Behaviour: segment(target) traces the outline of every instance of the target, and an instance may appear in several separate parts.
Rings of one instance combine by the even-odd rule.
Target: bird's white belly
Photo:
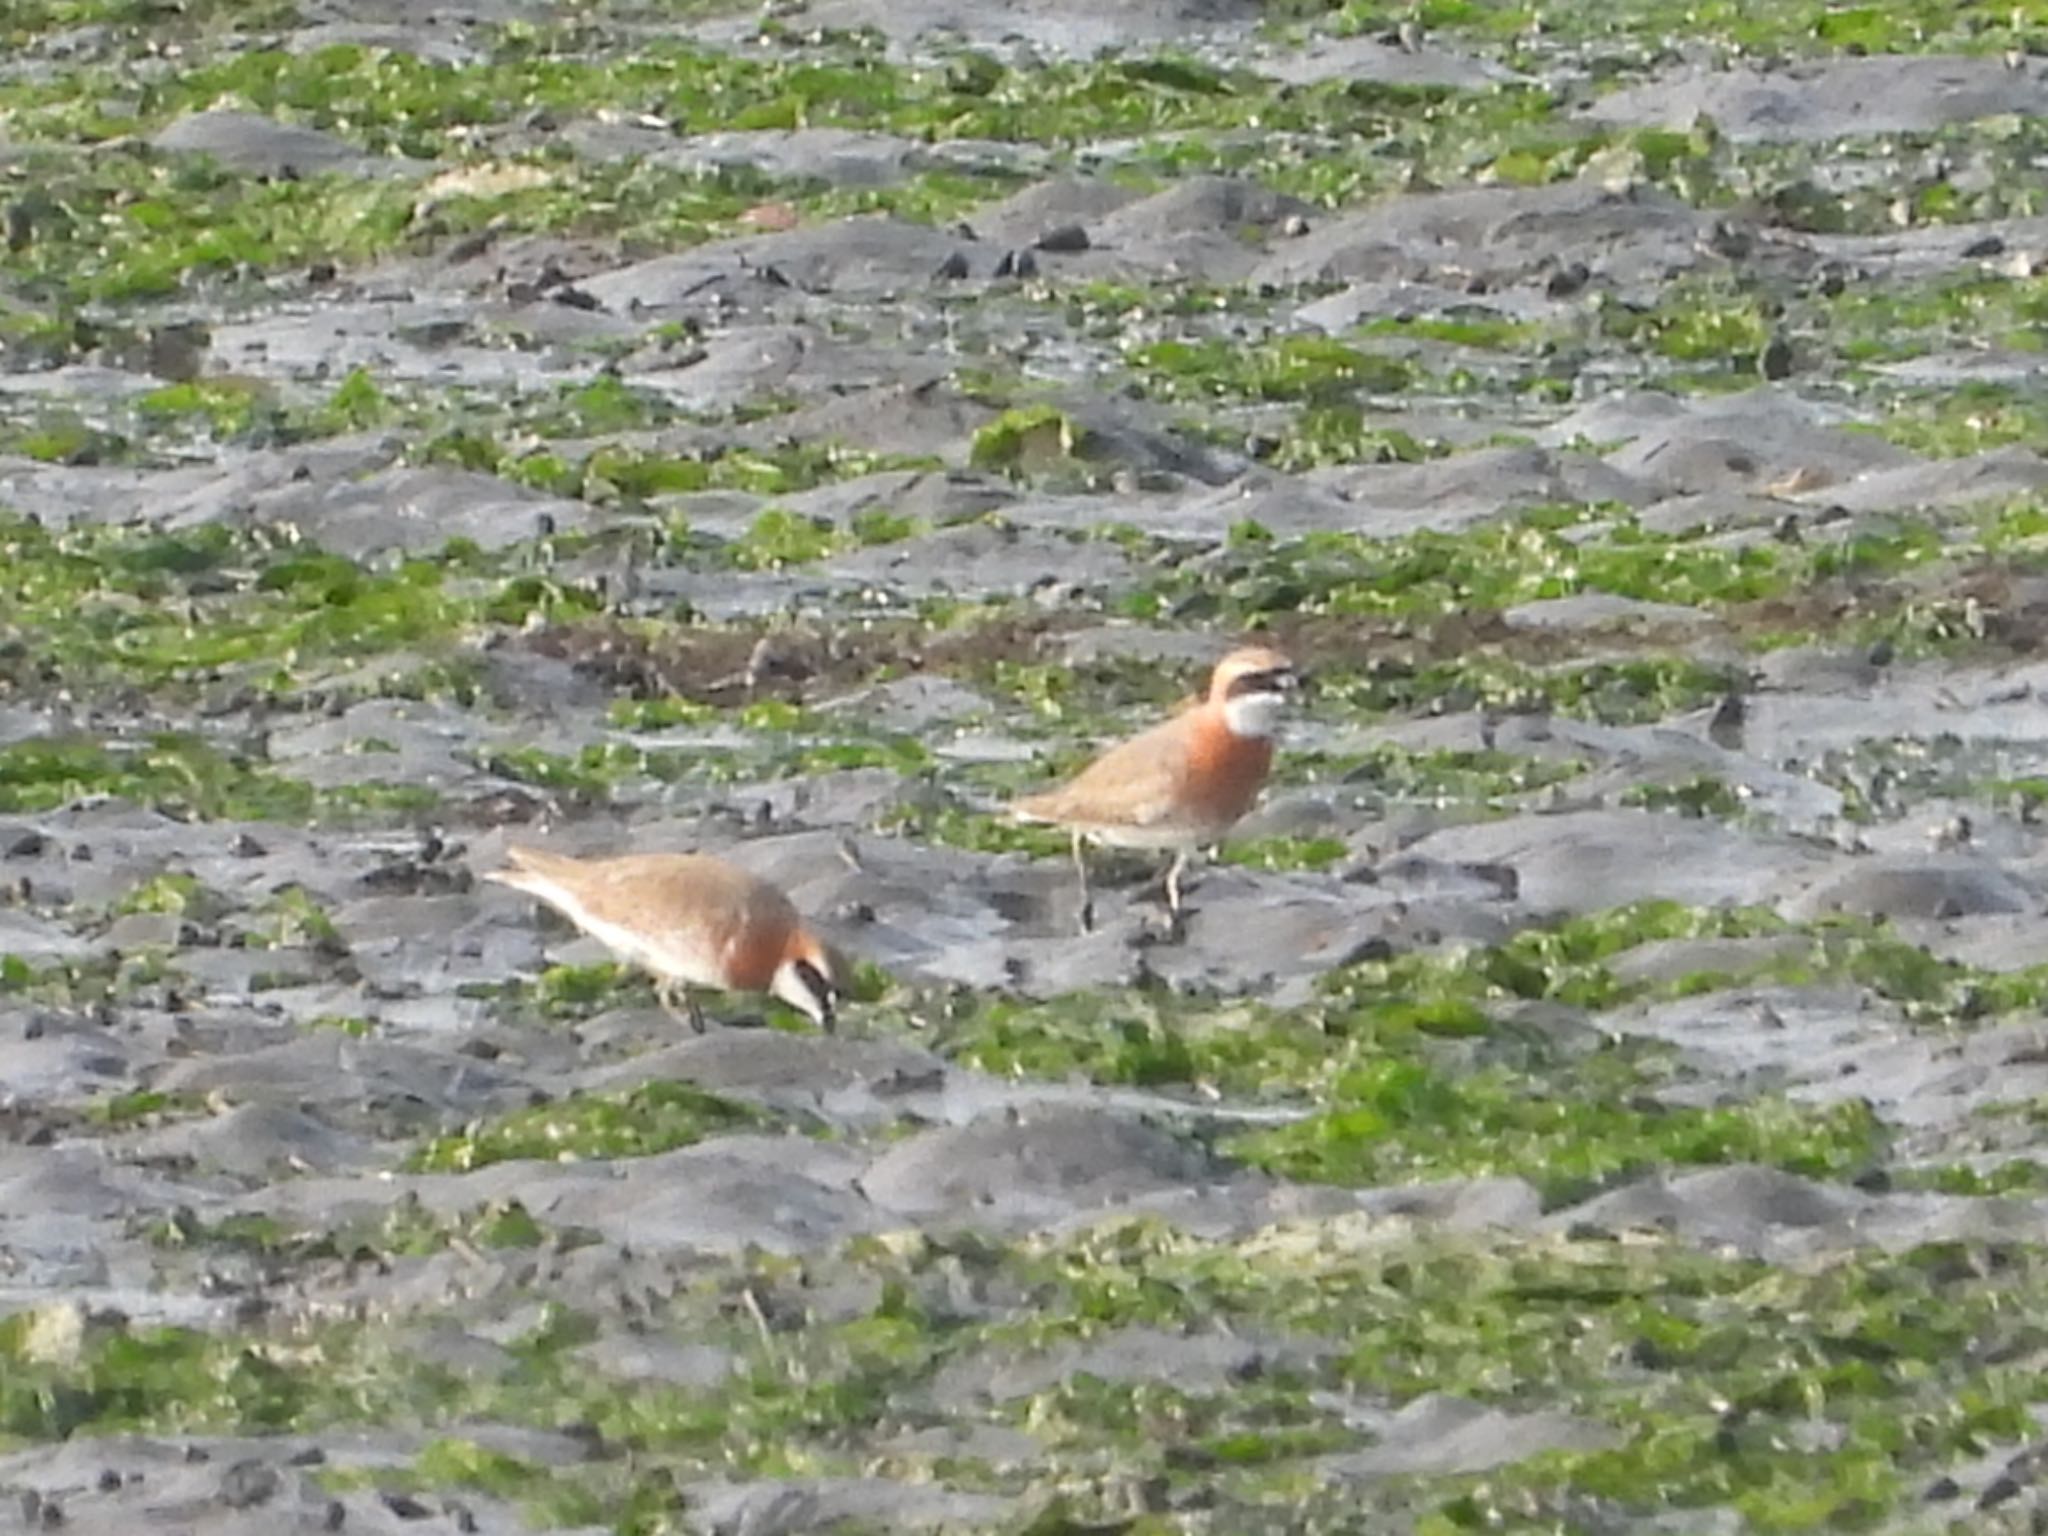
[[[578,909],[567,913],[585,933],[601,942],[625,960],[642,967],[659,978],[702,987],[723,987],[723,970],[697,945],[681,941],[681,936],[673,933],[656,940],[627,928],[593,918]]]
[[[1139,850],[1175,851],[1192,848],[1211,839],[1215,834],[1204,828],[1195,828],[1183,825],[1161,825],[1149,827],[1125,826],[1084,827],[1084,835],[1093,842],[1110,847]]]

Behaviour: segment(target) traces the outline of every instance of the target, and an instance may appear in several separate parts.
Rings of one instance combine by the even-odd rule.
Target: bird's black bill
[[[1235,698],[1264,693],[1287,693],[1298,689],[1300,680],[1298,675],[1292,668],[1276,668],[1245,673],[1231,679],[1226,690],[1226,697]]]
[[[798,960],[794,964],[795,973],[816,1006],[821,1023],[828,1031],[833,1027],[836,1017],[836,1005],[839,995],[838,989],[822,971],[808,960]]]

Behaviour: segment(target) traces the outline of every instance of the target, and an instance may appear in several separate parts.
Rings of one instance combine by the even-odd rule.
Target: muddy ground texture
[[[2040,322],[2048,312],[2048,11],[2020,5],[1259,5],[1253,0],[817,0],[760,10],[478,0],[12,0],[0,33],[0,1530],[505,1531],[2033,1531],[2048,1517],[2048,920],[2048,472]],[[1163,943],[1155,867],[1116,865],[1083,939],[1061,840],[996,813],[1179,698],[1243,634],[1289,646],[1313,681],[1268,799],[1199,879],[1185,943]],[[743,998],[690,1038],[595,947],[480,875],[514,838],[581,851],[714,848],[776,879],[863,963],[838,1036]]]

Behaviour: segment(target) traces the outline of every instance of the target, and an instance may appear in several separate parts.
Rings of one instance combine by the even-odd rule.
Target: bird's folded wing
[[[1063,787],[1036,800],[1048,817],[1069,823],[1149,827],[1173,818],[1183,787],[1186,765],[1185,742],[1180,720],[1172,720],[1109,750]]]

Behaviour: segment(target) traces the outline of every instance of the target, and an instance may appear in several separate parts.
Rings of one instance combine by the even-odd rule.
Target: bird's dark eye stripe
[[[808,960],[797,960],[794,967],[809,992],[821,1001],[828,1001],[836,995],[837,988]]]
[[[1237,697],[1252,693],[1279,691],[1295,680],[1296,674],[1290,669],[1276,668],[1242,674],[1232,679],[1226,691],[1226,697]]]

